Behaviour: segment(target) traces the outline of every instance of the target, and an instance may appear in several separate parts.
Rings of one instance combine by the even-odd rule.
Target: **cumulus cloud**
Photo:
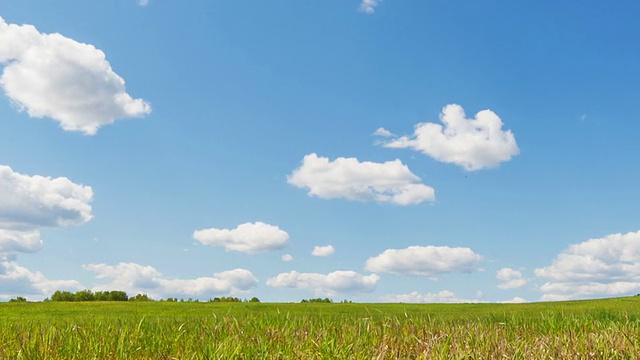
[[[95,278],[111,280],[111,282],[94,287],[94,291],[101,291],[117,289],[124,291],[130,294],[145,293],[154,298],[167,297],[193,296],[199,298],[224,294],[236,295],[246,293],[257,286],[258,280],[249,270],[241,269],[236,269],[213,274],[211,277],[201,277],[194,279],[172,279],[163,277],[161,273],[153,267],[132,263],[120,263],[116,265],[98,264],[83,265],[84,269],[97,273]]]
[[[433,123],[421,123],[416,125],[413,136],[403,136],[384,143],[385,148],[410,148],[423,153],[441,162],[452,163],[462,167],[468,171],[473,171],[497,166],[501,163],[509,160],[520,152],[514,136],[510,130],[502,130],[503,124],[499,116],[490,110],[484,110],[477,113],[475,119],[468,119],[462,107],[455,104],[444,106],[440,119],[445,126]]]
[[[335,251],[334,247],[332,245],[328,245],[326,246],[315,246],[312,252],[312,255],[315,256],[320,257],[324,257],[332,255]]]
[[[618,233],[572,245],[560,253],[549,266],[534,270],[536,277],[550,280],[538,288],[544,294],[541,300],[560,300],[600,296],[618,296],[632,294],[640,292],[640,231],[624,234]]]
[[[336,271],[326,275],[315,273],[300,273],[296,271],[292,271],[288,273],[282,273],[274,277],[267,280],[266,284],[272,287],[305,289],[313,291],[317,295],[333,296],[339,293],[356,293],[369,292],[373,291],[380,278],[377,274],[366,275],[362,275],[352,271]]]
[[[389,295],[381,297],[382,300],[386,302],[401,303],[477,303],[481,301],[477,299],[466,299],[457,297],[452,291],[444,290],[437,293],[428,293],[424,294],[415,291],[407,294]]]
[[[404,249],[389,249],[385,251],[377,256],[369,258],[366,262],[365,268],[367,271],[376,272],[391,273],[399,275],[410,275],[431,277],[438,274],[454,272],[471,272],[476,271],[479,263],[483,260],[482,256],[476,253],[469,248],[440,246],[412,246]]]
[[[92,219],[90,202],[93,198],[93,192],[91,187],[76,184],[64,177],[55,178],[23,175],[13,171],[10,167],[0,165],[0,229],[29,230],[44,226],[60,226],[77,225],[85,223]]]
[[[0,85],[13,104],[19,109],[27,112],[29,116],[37,118],[48,117],[58,121],[63,130],[80,131],[88,135],[94,135],[100,127],[114,123],[117,119],[142,117],[151,112],[150,104],[141,99],[134,99],[126,92],[124,80],[113,71],[103,52],[91,45],[78,42],[57,33],[51,34],[40,33],[34,26],[9,24],[0,17],[0,64],[4,64],[4,70],[0,79]]]
[[[261,222],[245,223],[240,225],[234,229],[221,229],[211,228],[195,231],[193,235],[194,239],[205,245],[223,247],[228,251],[235,251],[248,253],[252,253],[282,249],[288,245],[289,235],[278,227]]]
[[[362,12],[369,14],[373,14],[375,12],[375,8],[379,5],[380,0],[362,0],[360,5],[358,9],[361,13]]]
[[[41,249],[43,243],[40,237],[40,232],[37,230],[25,231],[5,230],[0,228],[0,253],[12,253],[19,252],[28,253],[35,252]]]
[[[498,285],[497,287],[501,289],[515,289],[520,288],[526,284],[527,280],[523,278],[521,272],[510,268],[503,268],[498,270],[496,274],[497,279],[504,283]]]
[[[34,296],[39,299],[49,296],[57,290],[77,291],[83,288],[81,284],[75,280],[52,280],[47,278],[40,272],[34,272],[17,264],[12,258],[5,256],[0,256],[0,290],[4,296]]]
[[[417,204],[427,201],[435,201],[435,192],[433,188],[420,183],[420,178],[412,173],[400,160],[390,161],[384,163],[362,162],[355,158],[337,158],[334,162],[325,157],[319,157],[314,153],[305,156],[301,166],[288,176],[288,183],[299,188],[309,188],[309,196],[315,196],[325,199],[332,199],[341,198],[358,201],[373,201],[383,203],[387,202],[399,205],[410,205]]]

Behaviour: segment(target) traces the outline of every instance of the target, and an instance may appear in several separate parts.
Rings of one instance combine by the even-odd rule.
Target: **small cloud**
[[[437,293],[429,293],[423,294],[415,291],[407,294],[392,295],[382,296],[381,299],[386,302],[401,303],[478,303],[482,301],[475,299],[466,299],[457,297],[452,291],[444,290]]]
[[[300,273],[296,271],[292,271],[288,273],[282,273],[272,278],[268,279],[266,283],[268,286],[280,288],[292,288],[312,290],[317,295],[323,295],[332,296],[341,293],[356,293],[369,292],[373,291],[380,278],[377,274],[365,275],[361,275],[352,271],[336,271],[326,275],[315,273]]]
[[[150,0],[139,0],[137,1],[140,6],[144,6],[148,5],[149,1]]]
[[[579,119],[581,122],[586,120],[587,118],[587,114],[585,113],[583,113],[580,117]]]
[[[326,257],[332,255],[335,251],[334,247],[332,245],[329,245],[325,246],[315,246],[311,254],[314,256],[321,257]]]
[[[358,9],[358,11],[363,12],[368,14],[372,14],[375,12],[375,8],[379,5],[380,0],[362,0],[362,1]]]
[[[468,119],[461,105],[451,104],[444,107],[440,119],[443,125],[432,123],[421,123],[416,125],[413,136],[404,136],[385,142],[383,146],[389,148],[409,148],[423,153],[441,162],[455,164],[462,167],[469,172],[487,168],[496,167],[501,163],[509,160],[520,152],[514,136],[510,130],[502,130],[502,120],[492,110],[484,110],[477,113],[475,119]]]
[[[299,188],[308,188],[308,195],[326,199],[343,198],[349,200],[368,202],[390,203],[403,206],[418,204],[427,201],[435,201],[435,193],[434,189],[420,182],[420,178],[411,172],[408,167],[399,160],[382,163],[368,162],[361,162],[356,158],[341,158],[331,161],[326,157],[320,157],[314,153],[304,156],[302,165],[288,176],[288,183]]]
[[[501,301],[501,303],[524,303],[528,302],[527,300],[521,297],[515,297],[509,300]]]
[[[500,289],[515,289],[520,288],[526,284],[527,280],[523,278],[521,272],[510,268],[504,268],[497,271],[496,276],[497,279],[503,282],[503,283],[496,286]]]
[[[254,223],[245,223],[240,225],[234,229],[220,229],[212,228],[195,231],[193,235],[194,239],[205,245],[223,247],[228,251],[235,251],[249,253],[278,250],[288,246],[289,235],[278,227],[261,222]]]
[[[366,262],[365,269],[372,272],[384,272],[399,275],[407,275],[433,277],[435,275],[453,272],[466,272],[479,271],[478,265],[484,258],[469,248],[440,246],[412,246],[404,249],[390,249],[386,250],[377,256],[369,258]]]
[[[285,262],[290,262],[294,260],[294,257],[290,254],[286,254],[282,255],[282,261]]]
[[[394,134],[387,130],[381,127],[380,126],[373,134],[374,136],[389,137],[395,136]]]

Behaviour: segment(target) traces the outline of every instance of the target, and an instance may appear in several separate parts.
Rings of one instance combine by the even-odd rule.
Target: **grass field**
[[[0,303],[0,358],[7,359],[583,359],[640,359],[640,296],[614,299],[550,303],[512,304],[306,304],[232,303],[100,302],[74,303]]]

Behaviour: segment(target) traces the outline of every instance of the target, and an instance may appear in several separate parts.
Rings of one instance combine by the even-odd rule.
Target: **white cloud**
[[[379,5],[380,0],[362,0],[362,1],[358,9],[361,13],[362,12],[369,14],[373,14],[375,12],[375,8]]]
[[[155,268],[134,263],[120,263],[116,265],[98,264],[91,264],[83,266],[86,270],[93,271],[98,279],[108,279],[112,282],[94,287],[94,291],[111,290],[115,289],[124,291],[131,295],[139,293],[144,293],[154,298],[190,296],[201,298],[224,294],[236,295],[245,293],[257,286],[258,281],[250,271],[243,269],[237,269],[213,274],[213,277],[202,277],[194,279],[172,279],[166,278]]]
[[[27,112],[29,116],[38,118],[47,117],[57,120],[65,131],[80,131],[88,135],[94,135],[100,127],[114,122],[118,119],[125,118],[143,117],[151,111],[150,105],[142,99],[134,99],[126,92],[124,80],[113,71],[103,52],[89,44],[80,43],[56,33],[52,34],[40,33],[34,26],[7,24],[0,16],[0,63],[4,65],[4,70],[0,79],[0,85],[16,107]]]
[[[544,294],[541,300],[560,300],[600,296],[617,296],[633,294],[640,292],[640,231],[624,234],[618,233],[572,245],[560,253],[549,266],[534,270],[536,277],[550,280],[538,288]]]
[[[10,167],[0,165],[0,229],[15,230],[31,230],[44,226],[60,226],[77,225],[85,223],[92,219],[90,202],[93,198],[93,192],[91,187],[76,184],[64,177],[55,178],[23,175],[13,171]]]
[[[465,299],[457,297],[453,292],[445,290],[435,293],[429,293],[423,294],[415,291],[407,294],[389,295],[381,297],[382,300],[386,302],[401,303],[476,303],[481,302],[477,299]]]
[[[293,256],[290,254],[286,254],[282,255],[282,261],[286,262],[290,262],[294,260]]]
[[[440,246],[412,246],[404,249],[389,249],[375,257],[370,258],[366,261],[365,270],[373,272],[383,272],[401,275],[410,275],[431,277],[438,274],[453,272],[470,272],[478,270],[477,267],[482,260],[482,256],[476,253],[469,248]]]
[[[140,6],[144,6],[148,5],[149,1],[150,0],[137,0],[137,1]]]
[[[309,188],[309,196],[317,196],[324,199],[344,198],[349,200],[364,201],[388,202],[398,205],[410,205],[435,200],[435,193],[433,188],[420,183],[420,178],[415,175],[400,160],[390,161],[384,163],[360,162],[355,158],[337,158],[334,162],[325,157],[319,157],[314,153],[305,156],[301,166],[288,176],[288,183],[300,188]]]
[[[335,251],[334,247],[332,245],[328,245],[326,246],[315,246],[312,252],[312,255],[315,256],[320,257],[324,257],[332,255]]]
[[[274,277],[267,280],[266,285],[273,287],[282,287],[312,290],[317,295],[333,296],[339,293],[352,293],[369,292],[373,291],[380,277],[375,274],[365,276],[352,271],[336,271],[326,275],[315,273],[300,273],[296,271],[292,271],[288,273],[282,273]]]
[[[252,253],[282,249],[288,245],[289,235],[278,227],[261,222],[245,223],[240,225],[234,229],[220,229],[212,228],[194,231],[193,238],[205,245],[223,247],[228,251],[235,251],[248,253]]]
[[[522,303],[526,303],[527,301],[527,300],[521,297],[515,297],[509,300],[501,301],[501,303],[515,303],[513,304]]]
[[[379,127],[373,134],[374,136],[389,137],[395,136],[395,135],[386,129]]]
[[[77,291],[83,288],[81,284],[75,280],[51,280],[47,278],[40,272],[33,272],[19,265],[13,259],[3,256],[0,259],[0,292],[6,296],[26,296],[33,295],[39,299],[49,296],[57,290],[62,290]]]
[[[43,243],[40,237],[40,233],[38,230],[22,231],[0,229],[0,253],[8,253],[21,252],[28,253],[35,252],[41,249]]]
[[[416,125],[413,137],[405,136],[386,142],[384,146],[390,148],[410,148],[424,153],[439,161],[447,163],[453,163],[469,171],[473,171],[497,166],[501,163],[509,160],[520,152],[514,136],[510,130],[502,131],[502,120],[492,110],[484,110],[477,113],[475,119],[467,119],[464,109],[460,105],[453,104],[445,106],[440,118],[445,127],[441,125],[432,123],[421,123]]]
[[[498,270],[496,274],[497,279],[504,283],[498,285],[497,287],[501,289],[515,289],[519,288],[523,286],[527,283],[527,280],[523,278],[521,272],[510,268],[503,268]]]

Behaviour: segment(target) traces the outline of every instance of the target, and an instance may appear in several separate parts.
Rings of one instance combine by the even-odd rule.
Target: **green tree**
[[[86,302],[87,301],[93,301],[95,300],[94,295],[90,290],[84,290],[76,292],[73,296],[74,296],[74,301]]]
[[[63,291],[57,290],[51,297],[51,301],[63,301],[70,302],[75,300],[74,295],[74,294],[68,291]]]
[[[110,291],[108,297],[110,302],[111,301],[127,301],[128,299],[128,295],[123,291]]]

